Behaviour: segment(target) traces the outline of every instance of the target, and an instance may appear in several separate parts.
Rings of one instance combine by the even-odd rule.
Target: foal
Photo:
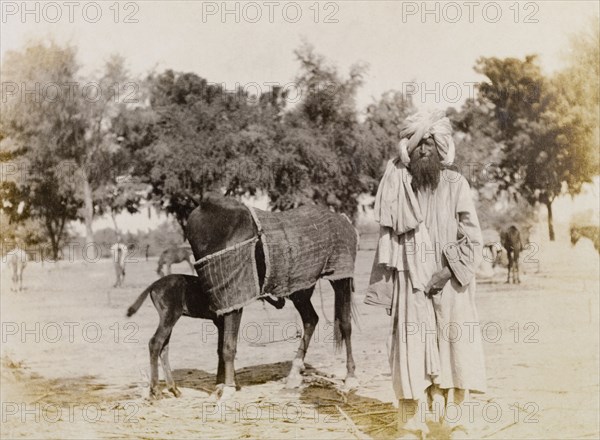
[[[158,383],[158,358],[160,357],[168,389],[176,398],[182,394],[175,385],[168,359],[168,348],[172,329],[181,316],[188,316],[194,318],[211,319],[216,327],[218,319],[215,313],[211,312],[209,305],[209,298],[201,289],[198,277],[184,274],[172,274],[161,278],[153,283],[143,291],[127,311],[128,318],[136,313],[149,294],[159,315],[159,324],[155,333],[149,342],[151,372],[150,387],[150,398],[156,399],[161,397],[161,392]],[[275,300],[268,297],[264,299],[278,309],[284,307],[285,299]],[[221,339],[218,344],[222,344]]]

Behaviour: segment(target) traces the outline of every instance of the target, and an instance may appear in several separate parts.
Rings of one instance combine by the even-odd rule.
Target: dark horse
[[[511,272],[513,276],[513,283],[520,283],[519,272],[519,257],[520,253],[523,249],[523,245],[521,239],[521,234],[516,226],[512,225],[505,231],[501,232],[501,240],[502,246],[507,250],[508,266],[508,271],[506,283],[510,283]]]
[[[213,196],[204,198],[200,204],[189,216],[186,228],[186,236],[192,247],[193,253],[197,261],[205,257],[258,236],[259,231],[250,211],[246,206],[232,198]],[[238,334],[243,308],[237,308],[221,314],[216,321],[218,332],[218,353],[217,388],[215,396],[222,400],[228,399],[235,393],[236,387],[234,363],[237,347]],[[334,333],[337,345],[346,344],[347,372],[345,383],[347,388],[355,388],[358,384],[355,374],[355,366],[352,354],[351,339],[351,318],[353,283],[352,277],[331,281],[335,294],[335,314]],[[310,288],[288,293],[291,300],[301,316],[304,330],[302,338],[286,382],[288,387],[295,387],[300,385],[302,381],[301,372],[304,368],[304,359],[312,336],[318,322],[318,316],[311,303],[311,298],[317,278]],[[259,240],[255,250],[255,258],[259,282],[261,289],[265,280],[266,267],[264,247]],[[323,212],[316,207],[313,213],[317,214]],[[159,335],[167,340],[169,335]],[[289,215],[296,210],[281,214]],[[306,247],[312,243],[305,243]]]
[[[571,244],[574,246],[580,238],[587,238],[591,240],[596,250],[600,253],[600,234],[599,227],[595,225],[591,226],[582,226],[578,227],[573,225],[570,229]]]
[[[166,273],[167,275],[171,274],[171,265],[179,263],[186,261],[189,265],[191,269],[192,273],[194,273],[194,268],[192,263],[190,260],[192,256],[192,251],[190,248],[178,247],[174,247],[166,249],[162,252],[160,256],[158,261],[157,274],[161,276],[165,276],[161,267],[166,266]]]

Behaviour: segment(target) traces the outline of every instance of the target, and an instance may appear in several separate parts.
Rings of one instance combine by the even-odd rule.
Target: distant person
[[[113,255],[114,266],[115,270],[116,277],[116,281],[113,287],[118,287],[122,286],[124,280],[125,274],[125,264],[128,248],[125,244],[118,242],[113,244],[110,249]]]
[[[26,252],[17,246],[11,251],[7,254],[8,262],[8,266],[10,267],[12,274],[12,280],[11,291],[23,291],[23,272],[27,264],[28,260],[28,256]]]
[[[150,245],[148,243],[145,248],[145,260],[148,261],[149,253],[149,249]]]

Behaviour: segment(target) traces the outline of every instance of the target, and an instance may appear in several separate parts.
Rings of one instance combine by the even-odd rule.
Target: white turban
[[[449,120],[442,109],[430,112],[419,112],[407,118],[402,129],[400,134],[402,138],[399,147],[401,160],[406,166],[410,161],[410,155],[422,139],[432,136],[434,139],[443,165],[449,165],[453,163],[455,156],[455,147],[452,135],[452,128]]]

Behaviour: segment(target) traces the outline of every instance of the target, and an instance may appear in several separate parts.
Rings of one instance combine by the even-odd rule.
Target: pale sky
[[[286,1],[229,2],[175,1],[120,2],[118,18],[113,1],[77,2],[72,8],[59,1],[54,6],[41,2],[27,2],[29,13],[23,16],[23,1],[2,1],[1,53],[20,48],[28,38],[53,37],[60,42],[68,41],[79,46],[79,58],[85,73],[99,68],[111,53],[124,55],[133,74],[140,75],[156,69],[194,72],[212,82],[224,83],[232,90],[237,82],[247,85],[249,91],[256,91],[255,82],[265,92],[272,81],[284,85],[292,82],[299,68],[292,51],[305,39],[344,73],[357,61],[369,63],[369,70],[357,100],[361,109],[388,89],[407,90],[416,81],[415,101],[418,106],[459,106],[472,92],[472,83],[481,79],[472,69],[478,56],[518,57],[537,52],[544,70],[549,73],[561,67],[568,47],[569,34],[583,29],[600,10],[598,1],[478,2],[428,2],[423,9],[423,2],[381,1],[294,2]],[[225,8],[233,12],[223,16]],[[426,9],[434,12],[422,16]],[[127,18],[138,23],[126,23]]]
[[[413,90],[416,105],[422,107],[458,106],[472,94],[472,83],[482,80],[472,69],[479,56],[522,57],[528,54],[539,54],[544,72],[550,73],[562,67],[568,50],[569,35],[584,29],[600,10],[598,1],[478,2],[427,2],[426,7],[431,13],[423,15],[423,2],[379,1],[296,2],[284,1],[231,2],[171,1],[119,2],[117,15],[114,1],[78,2],[71,9],[61,1],[52,3],[28,2],[25,6],[30,12],[23,15],[23,1],[2,1],[1,55],[7,51],[21,48],[28,39],[53,37],[59,43],[69,42],[77,46],[83,73],[98,71],[110,54],[117,53],[124,56],[132,73],[141,76],[153,70],[163,71],[168,68],[178,71],[194,72],[212,82],[224,83],[231,90],[238,82],[255,93],[257,84],[261,91],[269,91],[270,83],[291,84],[300,67],[292,53],[305,39],[345,74],[353,63],[364,62],[369,66],[364,85],[359,92],[358,105],[362,109],[387,90]],[[131,224],[145,229],[147,216],[139,215]],[[223,16],[224,8],[231,11]]]

